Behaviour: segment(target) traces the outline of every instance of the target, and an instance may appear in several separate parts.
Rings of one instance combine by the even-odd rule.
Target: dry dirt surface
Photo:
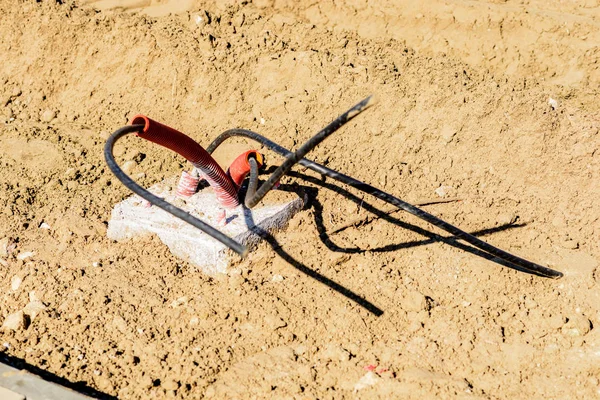
[[[0,323],[0,356],[72,386],[105,398],[282,398],[289,399],[398,398],[531,399],[600,398],[600,96],[600,5],[598,0],[433,0],[424,2],[382,0],[268,1],[101,1],[93,2],[0,0]],[[206,276],[170,254],[156,237],[117,243],[105,238],[112,207],[130,194],[109,172],[102,155],[106,136],[140,112],[185,132],[205,146],[225,129],[242,126],[294,149],[340,113],[373,92],[380,102],[345,126],[311,153],[312,158],[412,202],[440,198],[461,200],[426,206],[427,210],[500,247],[566,274],[561,280],[551,280],[516,271],[487,258],[406,213],[380,214],[386,204],[299,167],[283,183],[301,185],[310,195],[310,205],[293,219],[288,229],[232,267],[228,275]],[[117,148],[118,159],[144,186],[178,174],[186,164],[178,156],[132,137]],[[363,219],[336,234],[336,227]],[[266,151],[271,166],[281,159]],[[232,148],[248,146],[239,139]]]

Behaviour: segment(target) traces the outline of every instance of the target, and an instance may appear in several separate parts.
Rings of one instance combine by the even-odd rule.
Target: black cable
[[[294,152],[288,152],[284,161],[258,189],[250,197],[247,193],[245,203],[248,208],[253,208],[274,186],[284,175],[310,151],[338,129],[370,106],[374,103],[373,97],[369,96],[338,117],[318,133],[312,137],[297,150]]]
[[[514,265],[543,276],[555,279],[564,276],[561,272],[539,265],[519,257],[493,246],[470,234],[392,195],[351,177],[326,167],[308,159],[301,158],[298,163],[319,173],[348,185],[393,205],[434,225],[482,250],[493,256],[497,257]],[[231,129],[218,136],[207,148],[207,152],[211,153],[224,141],[231,137],[241,136],[251,139],[261,144],[284,157],[290,157],[293,153],[281,146],[257,133],[242,129]]]
[[[255,196],[258,183],[258,169],[259,171],[258,163],[253,154],[248,159],[250,166],[250,173],[248,187],[245,196],[245,200],[244,202],[246,207],[251,208],[249,205],[249,200]]]
[[[127,175],[124,172],[117,164],[113,154],[113,148],[117,140],[128,134],[132,133],[139,132],[144,128],[143,124],[124,126],[116,131],[108,138],[104,148],[104,154],[106,162],[108,166],[116,177],[129,189],[136,194],[167,212],[197,228],[219,241],[243,257],[247,255],[247,248],[243,245],[232,239],[211,226],[195,217],[189,213],[167,202],[140,186]]]

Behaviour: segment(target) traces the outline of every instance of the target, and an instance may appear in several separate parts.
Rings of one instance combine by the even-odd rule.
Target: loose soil
[[[435,0],[424,2],[380,0],[304,1],[18,1],[0,0],[0,273],[0,321],[23,310],[15,329],[0,329],[0,356],[18,359],[72,385],[119,398],[600,398],[600,133],[600,5],[598,1],[499,1]],[[300,168],[282,183],[302,186],[311,198],[310,206],[293,219],[289,228],[233,266],[227,275],[207,276],[173,256],[157,238],[148,237],[118,244],[105,237],[112,206],[131,194],[112,176],[102,157],[106,136],[140,112],[185,132],[205,146],[223,130],[238,127],[254,130],[289,148],[295,148],[339,114],[373,92],[380,102],[345,126],[310,154],[311,158],[413,202],[442,197],[461,201],[426,206],[427,210],[497,246],[565,273],[561,280],[549,280],[513,270],[444,238],[444,233],[403,212],[372,219],[386,204]],[[115,149],[120,163],[129,161],[130,173],[146,186],[178,174],[187,167],[181,157],[132,137]],[[252,144],[237,139],[223,153],[237,154]],[[338,226],[368,218],[333,235]],[[270,166],[281,159],[265,150]]]

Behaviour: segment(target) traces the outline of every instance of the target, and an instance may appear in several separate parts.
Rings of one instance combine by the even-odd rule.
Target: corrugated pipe
[[[188,160],[195,167],[202,172],[203,176],[212,187],[220,204],[224,207],[229,208],[233,208],[239,205],[238,194],[238,189],[232,180],[216,162],[208,152],[192,139],[184,134],[174,129],[153,120],[143,115],[136,115],[131,121],[131,125],[144,124],[144,129],[136,134],[138,136],[167,148],[179,154]]]
[[[239,190],[244,180],[251,170],[250,162],[250,158],[256,159],[259,168],[264,164],[264,160],[262,155],[258,151],[254,150],[250,150],[243,153],[234,160],[231,164],[227,172],[230,177]]]

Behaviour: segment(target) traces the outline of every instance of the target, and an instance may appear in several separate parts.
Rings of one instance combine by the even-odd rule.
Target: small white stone
[[[202,16],[198,15],[197,14],[194,18],[195,23],[199,26],[203,25],[205,21],[204,20]]]
[[[463,301],[462,304],[463,307],[467,307],[471,305],[471,303],[466,301]]]
[[[44,222],[42,222],[39,227],[41,229],[43,229],[47,230],[51,229],[50,225]]]
[[[18,311],[14,313],[9,315],[5,320],[2,326],[5,329],[15,330],[27,329],[27,322],[23,311]]]
[[[439,197],[445,197],[453,188],[450,186],[444,185],[442,185],[436,189],[435,192]]]
[[[35,252],[31,251],[27,252],[24,252],[19,254],[17,257],[18,260],[26,260],[26,259],[31,257],[35,255]]]
[[[553,99],[554,98],[549,98],[548,103],[555,111],[558,107],[558,103],[557,100]]]
[[[190,320],[190,325],[193,326],[198,325],[199,323],[199,318],[197,317],[192,317]]]
[[[93,262],[92,265],[94,267],[98,267],[101,265],[97,262]]]
[[[35,294],[35,291],[30,291],[29,296],[30,302],[24,307],[23,312],[29,316],[32,322],[36,316],[47,307],[39,300]]]
[[[265,123],[266,122],[264,118],[260,118],[260,122],[263,126]]]
[[[282,275],[276,274],[271,278],[272,282],[281,282],[285,279],[284,278]]]
[[[22,282],[22,280],[18,275],[17,277],[16,275],[11,278],[11,287],[12,291],[17,291],[19,288]]]
[[[121,168],[126,174],[130,174],[132,171],[137,165],[136,161],[130,160],[124,163]]]
[[[362,377],[360,379],[354,386],[354,391],[355,393],[363,389],[376,384],[381,380],[373,371],[369,371]]]
[[[49,109],[47,109],[41,114],[40,119],[41,121],[47,123],[51,121],[56,117],[56,113],[53,111]]]
[[[8,256],[9,250],[9,241],[10,241],[8,237],[6,237],[1,239],[0,240],[0,257],[4,257]]]

